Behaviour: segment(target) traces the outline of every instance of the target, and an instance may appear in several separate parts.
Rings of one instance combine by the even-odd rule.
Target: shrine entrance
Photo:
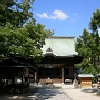
[[[65,79],[68,78],[73,79],[74,77],[74,66],[69,66],[69,67],[64,64],[37,64],[37,70],[38,68],[37,77],[38,83],[44,83],[45,85],[46,79],[51,79],[54,81],[51,83],[61,83],[59,84],[64,83],[65,83]]]

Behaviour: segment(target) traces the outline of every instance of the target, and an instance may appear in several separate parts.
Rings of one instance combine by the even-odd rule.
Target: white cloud
[[[49,18],[47,14],[48,13],[45,13],[41,14],[37,14],[37,16],[39,16],[41,18]]]
[[[57,10],[57,9],[53,11],[52,15],[48,15],[47,13],[39,14],[36,15],[41,18],[56,19],[63,20],[64,20],[68,18],[69,16],[61,10]]]

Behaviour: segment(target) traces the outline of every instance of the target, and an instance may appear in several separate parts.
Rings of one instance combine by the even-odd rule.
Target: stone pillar
[[[65,77],[64,72],[64,67],[62,67],[62,84],[64,84],[64,75]]]

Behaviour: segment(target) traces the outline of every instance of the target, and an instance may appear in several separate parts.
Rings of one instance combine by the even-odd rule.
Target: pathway
[[[63,92],[61,88],[56,88],[51,86],[47,87],[42,86],[44,87],[35,87],[32,85],[30,85],[30,87],[27,93],[21,94],[14,94],[4,95],[0,95],[0,100],[70,100],[68,98]]]

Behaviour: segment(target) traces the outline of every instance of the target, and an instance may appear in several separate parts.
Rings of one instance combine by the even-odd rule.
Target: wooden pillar
[[[64,67],[62,67],[62,84],[64,84],[64,75],[65,77],[64,72]]]
[[[37,83],[37,72],[35,72],[35,83]]]

